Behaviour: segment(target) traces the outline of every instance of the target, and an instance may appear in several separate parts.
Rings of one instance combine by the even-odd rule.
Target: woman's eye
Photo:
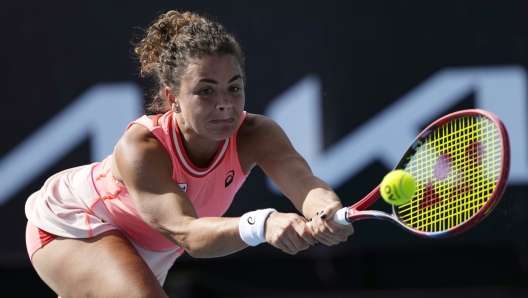
[[[203,89],[199,91],[200,94],[207,95],[212,93],[212,90],[208,88],[207,89]]]
[[[241,90],[241,88],[237,87],[231,87],[231,91],[233,92],[237,92]]]

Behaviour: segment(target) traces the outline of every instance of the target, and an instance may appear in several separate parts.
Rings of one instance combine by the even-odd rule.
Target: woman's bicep
[[[238,232],[238,218],[228,218],[208,217],[197,219],[197,214],[190,200],[186,194],[172,177],[172,169],[170,157],[163,146],[155,139],[146,139],[138,145],[132,137],[132,142],[125,140],[116,147],[116,161],[124,182],[139,214],[146,223],[194,257],[213,257],[228,254],[248,246],[241,239]]]
[[[272,120],[261,115],[256,122],[255,127],[251,132],[252,145],[247,147],[251,149],[256,163],[274,182],[277,186],[294,204],[298,210],[301,206],[307,191],[308,180],[313,179],[314,177],[310,168],[306,161],[295,149],[285,133],[279,125]]]
[[[255,154],[257,158],[257,163],[262,169],[274,182],[284,195],[289,198],[296,208],[306,216],[311,218],[321,211],[328,205],[339,200],[328,184],[315,176],[314,175],[305,159],[297,152],[280,126],[270,119],[263,118],[263,122],[257,125],[258,129],[254,129],[254,139],[253,139]]]
[[[185,223],[187,219],[196,218],[196,212],[192,204],[184,192],[172,178],[172,169],[170,157],[162,144],[153,137],[144,134],[140,129],[136,129],[118,142],[114,155],[116,166],[136,208],[141,217],[146,223],[166,236],[174,237]]]

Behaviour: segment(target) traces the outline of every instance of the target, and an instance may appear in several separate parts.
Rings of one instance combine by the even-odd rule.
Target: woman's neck
[[[201,168],[207,168],[213,161],[220,146],[224,142],[220,141],[215,141],[202,137],[193,132],[191,127],[187,132],[184,126],[183,130],[177,125],[175,125],[175,129],[179,129],[179,133],[185,152],[187,156],[194,166]]]

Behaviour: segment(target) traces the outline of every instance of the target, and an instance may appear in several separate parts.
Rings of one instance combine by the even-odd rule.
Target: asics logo
[[[231,170],[227,172],[225,182],[225,186],[226,188],[233,182],[234,178],[234,170]]]
[[[248,222],[251,226],[252,225],[255,223],[255,219],[252,217],[248,217]]]

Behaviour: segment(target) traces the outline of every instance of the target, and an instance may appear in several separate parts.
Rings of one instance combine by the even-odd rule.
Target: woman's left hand
[[[332,220],[333,214],[343,206],[338,202],[333,202],[311,219],[309,227],[311,232],[315,239],[324,244],[330,246],[338,244],[346,241],[348,237],[354,233],[354,229],[352,224],[346,225],[341,225],[336,223]]]

